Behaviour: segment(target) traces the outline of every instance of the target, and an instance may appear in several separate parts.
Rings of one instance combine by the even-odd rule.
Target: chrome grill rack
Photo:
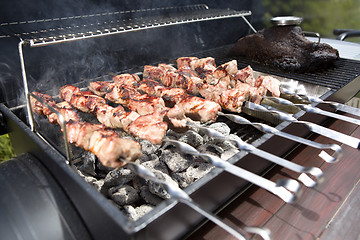
[[[173,7],[146,9],[114,12],[77,16],[58,18],[5,23],[1,24],[1,38],[8,37],[16,37],[21,39],[32,47],[44,46],[59,43],[104,36],[169,26],[190,23],[221,19],[242,17],[254,32],[254,29],[245,17],[251,15],[251,11],[239,11],[227,9],[210,9],[206,4],[198,4],[179,7]]]

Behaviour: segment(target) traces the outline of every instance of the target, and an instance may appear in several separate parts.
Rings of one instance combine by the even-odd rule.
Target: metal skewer
[[[295,104],[292,102],[288,100],[282,98],[274,97],[269,97],[267,96],[265,97],[277,103],[288,106],[296,106],[303,110],[307,112],[319,114],[330,117],[345,121],[359,125],[360,125],[360,120],[350,117],[345,116],[330,112],[322,110],[322,109],[305,104]]]
[[[170,184],[156,177],[155,174],[145,167],[141,165],[131,162],[125,161],[129,167],[137,173],[137,175],[145,179],[161,184],[166,190],[173,199],[177,201],[181,202],[185,204],[222,228],[234,236],[238,239],[244,240],[248,238],[234,228],[230,226],[223,221],[215,215],[202,208],[202,207],[195,202],[193,200],[188,194],[175,185]],[[243,229],[250,233],[259,234],[264,240],[270,240],[270,234],[269,230],[255,227],[247,227]]]
[[[255,110],[263,112],[267,112],[272,113],[277,116],[280,120],[289,122],[302,124],[308,128],[309,130],[313,132],[324,136],[347,145],[354,148],[358,149],[360,145],[360,139],[329,129],[313,123],[305,121],[300,121],[295,118],[290,114],[285,113],[271,107],[272,106],[263,105],[265,106],[255,104],[250,102],[246,102],[244,106],[252,110]]]
[[[296,181],[291,179],[283,180],[285,179],[280,180],[275,183],[271,181],[232,164],[215,156],[207,154],[201,153],[194,148],[188,144],[179,141],[168,139],[164,139],[164,142],[167,142],[174,146],[181,153],[185,154],[185,153],[194,155],[200,157],[214,165],[216,167],[221,169],[250,182],[276,195],[288,203],[293,203],[297,198],[300,193],[301,185]]]
[[[334,151],[334,156],[329,155],[327,152],[323,151],[320,152],[319,157],[325,161],[329,163],[333,163],[339,160],[342,155],[342,150],[340,146],[336,144],[322,144],[303,138],[284,132],[280,131],[277,129],[268,125],[261,123],[254,123],[238,115],[232,114],[226,114],[219,111],[219,115],[225,117],[234,122],[238,124],[242,124],[251,125],[263,132],[272,134],[286,138],[297,142],[303,144],[319,149],[326,150],[324,149],[329,149]]]
[[[195,127],[201,130],[206,134],[211,137],[230,141],[235,142],[236,146],[241,150],[243,150],[258,156],[279,165],[289,169],[296,172],[301,173],[297,179],[301,182],[306,186],[311,188],[314,187],[323,180],[323,172],[319,168],[315,167],[304,167],[295,163],[291,162],[287,160],[257,148],[241,140],[236,140],[228,138],[223,135],[215,130],[208,128],[199,126],[195,124],[190,124],[190,126]]]
[[[325,101],[320,98],[316,97],[309,96],[298,94],[295,93],[295,92],[285,88],[281,88],[282,92],[286,93],[285,94],[293,96],[299,99],[301,99],[307,101],[311,103],[321,103],[328,104],[332,106],[337,110],[352,114],[353,115],[360,116],[360,109],[343,104],[331,101]]]

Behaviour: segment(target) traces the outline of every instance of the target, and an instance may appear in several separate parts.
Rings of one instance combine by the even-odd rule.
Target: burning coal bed
[[[136,175],[130,168],[126,167],[115,169],[104,167],[98,160],[95,155],[89,152],[84,152],[76,161],[75,166],[78,172],[84,179],[118,207],[130,220],[135,221],[146,214],[162,201],[171,197],[160,184],[145,180]],[[146,140],[134,139],[141,144],[143,156],[135,162],[140,164],[154,172],[157,177],[169,183],[177,185],[183,189],[190,185],[205,175],[215,167],[211,164],[206,162],[200,158],[189,154],[180,154],[173,146],[166,143],[159,145],[154,145]],[[190,129],[183,133],[177,133],[172,130],[168,130],[166,137],[184,142],[192,146],[202,153],[206,153],[215,155],[225,160],[231,157],[240,151],[229,141],[223,141],[211,138],[203,134],[196,129]],[[219,118],[217,122],[209,124],[198,124],[215,130],[232,139],[241,139],[246,142],[250,143],[261,137],[264,134],[252,127],[248,126],[240,126],[226,120]],[[132,138],[124,132],[118,130],[119,136],[127,138]]]

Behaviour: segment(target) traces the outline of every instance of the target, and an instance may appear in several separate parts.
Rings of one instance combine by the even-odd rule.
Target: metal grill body
[[[17,72],[17,79],[23,79],[10,87],[22,86],[19,96],[37,90],[56,96],[60,86],[69,83],[82,87],[95,80],[110,80],[113,73],[125,72],[138,73],[144,64],[156,64],[160,62],[173,63],[176,58],[181,56],[214,57],[219,65],[235,58],[228,54],[233,42],[241,36],[254,30],[247,21],[251,20],[251,11],[220,9],[212,9],[202,3],[193,6],[154,8],[135,10],[113,11],[109,13],[49,18],[38,20],[6,22],[1,25],[1,41],[17,42],[21,39],[19,47],[22,66],[17,66],[18,71],[22,68],[22,75]],[[5,93],[0,106],[16,148],[21,152],[27,152],[39,159],[60,183],[66,195],[71,201],[91,235],[95,239],[169,239],[180,238],[203,221],[203,217],[194,211],[171,199],[163,201],[154,208],[151,213],[134,222],[130,221],[113,205],[77,174],[67,163],[65,147],[58,126],[53,126],[56,131],[41,132],[50,125],[44,121],[32,121],[25,97],[18,98],[12,93]],[[244,59],[236,58],[240,68],[251,65],[256,71],[325,87],[331,89],[320,97],[334,99],[344,102],[353,95],[353,85],[359,82],[360,62],[342,59],[338,60],[332,69],[322,72],[307,74],[285,73],[270,69]],[[185,189],[194,201],[200,203],[202,207],[210,211],[221,209],[231,199],[242,194],[249,186],[248,182],[215,168],[202,178]],[[278,156],[283,156],[296,146],[294,142],[262,133],[250,126],[239,126],[228,122],[224,117],[218,120],[228,123],[236,134],[253,145]],[[240,152],[227,161],[261,175],[274,165],[267,161],[244,152]],[[278,129],[301,136],[308,136],[309,130],[284,122],[273,125]],[[295,117],[301,120],[310,120],[315,123],[322,123],[326,118],[311,116],[300,111]],[[224,26],[231,26],[235,33],[223,29],[222,36],[214,36],[214,31]],[[77,149],[73,150],[73,158],[77,158]],[[166,38],[178,32],[174,38]]]

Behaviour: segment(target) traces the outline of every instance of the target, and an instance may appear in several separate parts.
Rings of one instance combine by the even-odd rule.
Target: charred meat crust
[[[339,54],[338,51],[327,44],[323,43],[312,42],[305,37],[300,26],[284,26],[280,27],[276,26],[275,27],[267,28],[239,39],[231,51],[232,54],[236,56],[244,56],[252,60],[281,70],[291,72],[310,72],[319,71],[333,66],[333,62],[339,58]]]

